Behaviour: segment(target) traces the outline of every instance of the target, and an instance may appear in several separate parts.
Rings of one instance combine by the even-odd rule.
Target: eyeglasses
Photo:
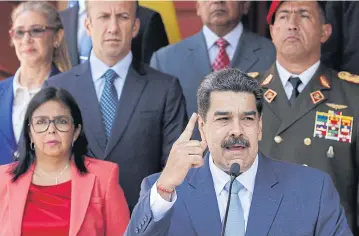
[[[46,116],[37,116],[32,118],[31,123],[32,126],[35,132],[40,133],[46,132],[48,129],[51,123],[54,123],[55,128],[59,131],[62,132],[69,132],[72,126],[73,122],[72,118],[68,116],[58,116],[54,118],[56,119],[50,120],[50,118]]]
[[[28,34],[29,32],[30,37],[34,38],[38,38],[43,37],[44,33],[47,31],[53,30],[57,29],[55,27],[47,26],[34,26],[27,30],[22,29],[24,28],[19,28],[11,29],[9,32],[10,36],[15,39],[19,40],[23,38],[27,32]]]

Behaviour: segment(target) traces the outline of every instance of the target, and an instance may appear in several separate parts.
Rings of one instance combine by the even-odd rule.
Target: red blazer
[[[72,174],[71,203],[70,230],[69,236],[119,236],[124,234],[130,218],[128,206],[122,190],[119,184],[119,167],[115,164],[110,162],[89,158],[85,158],[85,164],[89,172],[87,175],[80,175],[73,161],[71,165]],[[28,192],[33,175],[34,165],[14,183],[11,180],[11,175],[7,173],[11,164],[0,166],[0,236],[21,236],[22,219]]]

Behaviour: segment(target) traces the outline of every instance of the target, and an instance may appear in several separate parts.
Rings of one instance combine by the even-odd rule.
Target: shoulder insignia
[[[345,71],[342,71],[338,73],[338,77],[341,79],[352,83],[359,84],[359,76]]]
[[[250,72],[248,73],[246,74],[254,79],[258,77],[259,73],[260,72]]]
[[[331,103],[326,103],[326,105],[336,110],[344,109],[348,107],[349,106],[343,105],[342,105]]]

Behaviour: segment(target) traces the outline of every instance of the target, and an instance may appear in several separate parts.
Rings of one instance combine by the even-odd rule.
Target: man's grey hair
[[[257,81],[243,72],[238,69],[225,69],[223,70],[217,71],[207,75],[201,83],[197,91],[197,100],[198,112],[201,117],[206,121],[206,116],[208,111],[210,107],[210,96],[212,92],[217,91],[221,91],[244,92],[249,93],[254,95],[256,102],[256,106],[259,117],[262,113],[263,99],[263,91],[261,87]]]

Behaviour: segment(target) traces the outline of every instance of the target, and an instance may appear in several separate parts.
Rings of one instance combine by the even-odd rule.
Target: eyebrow
[[[223,116],[227,115],[232,114],[231,112],[223,111],[216,111],[214,114],[214,116]],[[248,112],[243,112],[243,115],[248,116],[254,116],[258,113],[255,111],[246,111]]]
[[[303,8],[299,8],[301,9],[295,10],[294,12],[303,13],[309,13],[308,9]],[[293,12],[293,11],[290,11],[286,9],[282,9],[284,10],[281,10],[277,13],[288,13],[289,14],[291,12]]]

